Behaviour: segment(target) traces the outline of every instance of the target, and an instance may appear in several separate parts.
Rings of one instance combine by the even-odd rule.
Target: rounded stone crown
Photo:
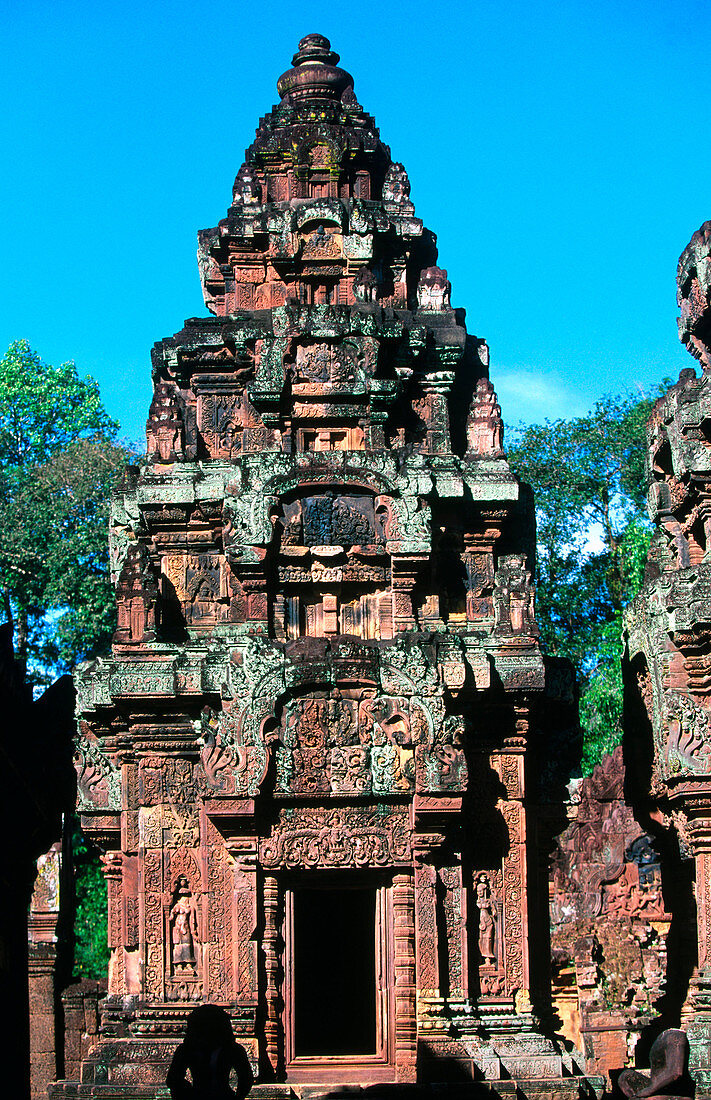
[[[331,50],[329,40],[320,34],[311,34],[304,37],[299,43],[299,48],[292,60],[293,68],[282,74],[277,83],[277,91],[282,99],[288,95],[293,101],[335,99],[340,99],[346,88],[353,86],[353,78],[349,73],[337,66],[339,55]]]

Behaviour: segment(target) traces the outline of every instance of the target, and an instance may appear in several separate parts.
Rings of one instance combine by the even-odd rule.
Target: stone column
[[[506,791],[506,799],[499,802],[499,809],[507,826],[509,849],[503,861],[503,912],[505,955],[506,992],[516,998],[518,1012],[524,1014],[530,1011],[530,986],[528,948],[528,926],[529,920],[527,858],[526,814],[523,802],[525,777],[523,752],[508,745],[505,752],[495,757],[494,766]],[[516,739],[523,744],[526,734],[528,717],[525,708],[516,707]]]
[[[442,886],[442,897],[443,919],[447,950],[448,979],[447,983],[450,1012],[458,1013],[464,1009],[468,1000],[468,954],[467,931],[467,907],[466,892],[463,885],[461,861],[440,870],[439,875]]]
[[[394,555],[392,561],[393,613],[393,624],[395,634],[414,630],[416,626],[413,605],[413,594],[420,564],[419,559]]]
[[[266,982],[265,994],[266,1014],[264,1029],[266,1052],[274,1077],[279,1073],[281,1061],[281,999],[279,985],[280,960],[279,955],[279,913],[280,905],[278,879],[273,876],[266,876],[263,885],[264,911],[264,927],[262,944]]]
[[[94,980],[84,980],[68,987],[62,993],[62,1004],[64,1012],[65,1037],[64,1050],[64,1069],[65,1077],[70,1080],[79,1080],[82,1062],[87,1056],[91,1045],[98,1038],[99,1028],[99,1001],[106,991],[104,987]]]
[[[107,884],[108,916],[108,936],[110,953],[109,964],[109,994],[121,996],[126,993],[123,927],[122,852],[107,852],[101,859]]]
[[[37,863],[38,874],[33,893],[28,922],[29,959],[30,1059],[31,1093],[32,1100],[46,1097],[48,1085],[57,1077],[57,1064],[55,1006],[55,970],[57,954],[56,928],[59,915],[60,895],[61,842],[57,842]]]
[[[37,1100],[46,1096],[47,1086],[57,1077],[57,1062],[54,997],[54,977],[56,958],[56,943],[44,943],[30,944],[28,973],[29,983],[30,1058],[31,1098]]]
[[[395,1046],[396,1080],[401,1083],[416,1081],[416,1060],[417,1038],[415,964],[414,936],[415,932],[413,876],[409,871],[394,875],[393,882],[394,965],[395,1002]]]

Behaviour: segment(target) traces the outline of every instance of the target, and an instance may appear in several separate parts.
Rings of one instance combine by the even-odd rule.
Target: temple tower
[[[435,237],[415,215],[407,173],[390,155],[325,37],[308,35],[278,84],[281,103],[263,118],[236,178],[226,219],[199,234],[199,265],[208,316],[155,345],[146,460],[129,471],[112,507],[111,545],[120,620],[111,655],[79,671],[78,785],[83,825],[106,849],[112,963],[101,1038],[82,1067],[82,1085],[58,1084],[54,1095],[99,1096],[121,1084],[131,1095],[154,1096],[192,1005],[203,1000],[225,1005],[265,1087],[455,1080],[487,1077],[508,1096],[525,1080],[529,1094],[577,1096],[580,1081],[569,1058],[537,1029],[547,1005],[547,877],[536,810],[544,727],[573,722],[570,673],[543,661],[533,615],[533,504],[503,457],[501,413],[488,374],[487,344],[466,333],[463,311],[451,309],[448,274],[438,266]]]

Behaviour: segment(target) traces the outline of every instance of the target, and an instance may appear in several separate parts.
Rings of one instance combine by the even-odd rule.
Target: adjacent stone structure
[[[58,1059],[54,1013],[55,1001],[57,894],[59,867],[58,852],[49,846],[62,834],[62,814],[70,809],[73,801],[72,739],[74,722],[74,693],[70,677],[61,677],[34,702],[23,664],[14,657],[12,623],[0,624],[0,694],[5,732],[0,742],[0,822],[6,840],[0,859],[0,996],[5,1007],[3,1026],[4,1049],[3,1086],[7,1096],[46,1095],[46,1086],[62,1069],[60,1036]]]
[[[571,823],[556,842],[551,883],[552,944],[554,965],[554,1003],[564,1022],[564,1034],[584,1052],[587,1072],[605,1074],[634,1063],[636,1043],[658,1018],[667,975],[667,939],[672,921],[663,899],[661,859],[652,836],[642,830],[624,799],[625,771],[621,746],[602,760],[589,777],[574,782],[570,808]]]
[[[61,993],[62,1015],[64,1038],[64,1072],[67,1080],[79,1080],[81,1073],[81,1063],[88,1055],[98,1038],[100,1022],[98,1006],[100,1001],[107,994],[103,983],[90,979],[84,979],[66,987]]]
[[[30,1039],[30,1075],[32,1100],[45,1100],[48,1085],[55,1080],[63,1068],[61,1027],[57,1028],[58,1018],[58,988],[63,975],[57,975],[58,929],[60,914],[60,897],[64,887],[62,842],[58,840],[37,862],[37,874],[31,899],[28,922],[29,1004]]]
[[[692,975],[685,1005],[678,1005],[691,1045],[691,1065],[703,1090],[711,1089],[711,477],[711,388],[708,371],[711,364],[711,222],[694,235],[677,268],[680,337],[703,367],[699,379],[692,368],[681,372],[679,382],[657,401],[648,428],[649,509],[657,527],[649,558],[647,584],[627,613],[627,743],[628,787],[641,821],[646,814],[651,828],[676,836],[681,857],[694,869],[694,897],[681,889],[675,896],[674,919],[688,920],[696,906],[695,936],[681,937],[679,954],[670,974]]]
[[[180,333],[155,345],[147,460],[129,472],[113,506],[111,544],[119,617],[112,656],[77,673],[82,720],[76,750],[82,826],[104,847],[109,890],[110,982],[100,1036],[82,1062],[81,1082],[55,1085],[54,1096],[154,1096],[192,1006],[203,1000],[225,1005],[262,1081],[290,1086],[485,1079],[502,1095],[576,1096],[582,1084],[572,1061],[538,1029],[549,1013],[546,851],[549,841],[537,815],[539,762],[548,750],[542,730],[575,728],[569,670],[543,661],[533,614],[533,503],[503,458],[501,414],[488,375],[487,344],[466,332],[463,311],[451,309],[448,274],[438,266],[434,235],[416,218],[406,170],[391,157],[326,39],[309,34],[278,84],[281,102],[263,119],[236,179],[227,218],[199,235],[199,265],[209,318],[190,319]]]

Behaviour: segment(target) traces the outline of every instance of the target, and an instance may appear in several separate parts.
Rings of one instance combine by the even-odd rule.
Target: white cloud
[[[547,419],[567,418],[585,414],[592,403],[580,392],[570,387],[569,381],[563,382],[550,372],[523,368],[509,369],[493,368],[492,381],[498,394],[504,419],[509,425],[519,422],[532,423]]]

